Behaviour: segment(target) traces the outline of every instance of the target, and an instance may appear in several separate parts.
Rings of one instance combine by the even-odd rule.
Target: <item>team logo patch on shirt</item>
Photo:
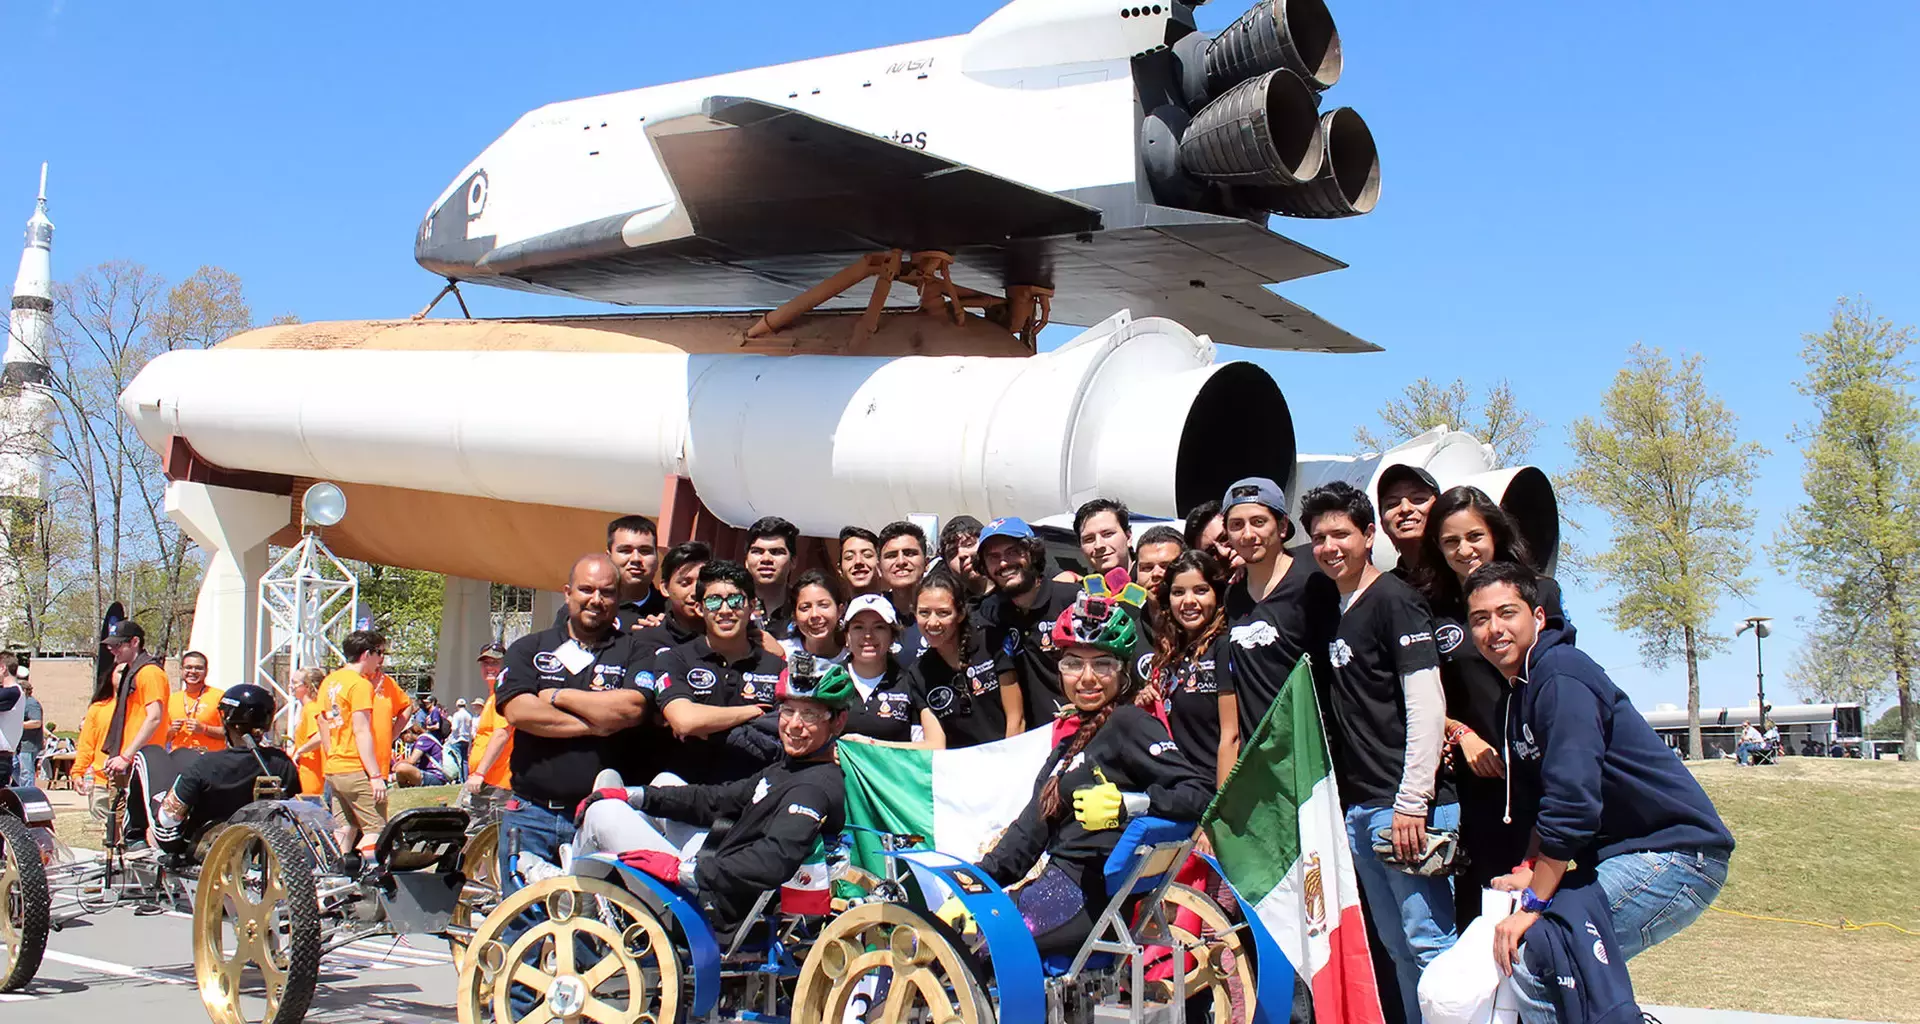
[[[558,655],[552,652],[541,652],[536,654],[533,660],[534,668],[543,673],[552,673],[556,674],[563,673],[565,668],[564,663]]]
[[[1234,627],[1230,632],[1231,641],[1244,649],[1252,649],[1269,645],[1278,640],[1278,631],[1272,624],[1264,621],[1257,621]]]
[[[1464,631],[1459,625],[1452,623],[1445,623],[1438,627],[1434,635],[1439,650],[1443,653],[1451,653],[1462,645],[1464,641]]]
[[[944,715],[954,704],[956,696],[952,687],[948,686],[939,686],[928,691],[927,700],[928,707],[937,714]]]
[[[636,673],[634,681],[639,688],[649,690],[655,690],[657,687],[655,674],[651,672],[643,671]]]
[[[750,802],[756,804],[766,796],[770,790],[770,784],[768,779],[762,777],[759,781]]]
[[[690,669],[687,675],[687,680],[690,687],[696,691],[703,692],[712,691],[717,681],[717,677],[712,670],[705,668]]]
[[[1149,677],[1151,671],[1153,656],[1152,651],[1139,656],[1136,661],[1136,673],[1138,678],[1144,679]]]
[[[750,678],[743,679],[740,691],[740,696],[745,699],[750,700],[756,699],[758,695],[758,690],[754,681]]]
[[[1176,742],[1169,740],[1156,742],[1149,746],[1148,753],[1154,757],[1159,757],[1168,752],[1178,750]]]
[[[788,804],[787,813],[805,816],[817,822],[824,822],[824,816],[821,812],[813,808],[795,802]]]
[[[1335,667],[1344,667],[1352,661],[1353,653],[1351,648],[1343,638],[1337,638],[1329,647],[1329,655],[1331,664]]]
[[[1432,642],[1433,638],[1432,633],[1425,631],[1420,631],[1401,635],[1398,639],[1399,646],[1408,647],[1418,643]]]
[[[1019,632],[1015,631],[1007,634],[1003,643],[1003,650],[1006,655],[1010,657],[1014,655],[1020,650],[1021,642],[1021,637]]]

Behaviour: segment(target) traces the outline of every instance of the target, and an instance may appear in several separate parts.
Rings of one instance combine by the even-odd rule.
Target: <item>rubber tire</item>
[[[321,925],[315,887],[315,867],[306,844],[292,831],[277,823],[269,821],[232,826],[228,829],[245,829],[260,834],[285,877],[289,928],[288,961],[285,983],[277,1012],[259,1024],[301,1024],[316,990],[322,951]],[[196,920],[195,961],[201,956]],[[223,1019],[210,1004],[209,1017],[216,1022]],[[196,917],[208,911],[197,904],[195,910]]]
[[[11,863],[18,874],[23,910],[17,948],[11,950],[11,967],[0,979],[0,992],[12,992],[27,985],[36,975],[44,954],[50,925],[50,898],[47,881],[38,846],[27,826],[19,819],[0,812],[0,853]]]

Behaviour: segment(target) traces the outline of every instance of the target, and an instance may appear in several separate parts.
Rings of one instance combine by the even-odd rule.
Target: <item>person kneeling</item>
[[[704,785],[601,786],[587,799],[572,850],[574,859],[597,852],[617,853],[656,877],[671,878],[691,892],[703,915],[725,942],[746,923],[760,894],[777,889],[802,867],[822,835],[837,835],[844,827],[845,782],[832,750],[857,693],[845,666],[834,665],[817,681],[783,677],[776,690],[782,760],[738,782]],[[648,815],[712,829],[722,819],[734,824],[676,845]],[[598,781],[611,782],[611,771]]]
[[[1011,893],[1043,955],[1077,953],[1108,900],[1104,868],[1125,819],[1149,814],[1179,821],[1198,821],[1212,796],[1212,781],[1189,762],[1157,719],[1131,702],[1140,682],[1133,673],[1136,621],[1116,600],[1084,593],[1057,619],[1050,638],[1059,655],[1062,686],[1073,708],[1055,723],[1056,735],[1070,729],[1072,733],[1059,740],[1036,781],[1034,797],[979,867],[1003,887],[1027,876],[1044,852],[1050,860],[1040,876]],[[950,920],[959,912],[957,897],[941,908],[941,916]]]
[[[292,798],[300,793],[299,771],[293,760],[283,751],[264,743],[276,709],[273,695],[263,687],[243,683],[226,690],[218,703],[227,748],[200,755],[177,779],[161,803],[151,831],[157,846],[177,859],[190,852],[196,840],[208,827],[224,823],[243,807],[260,797],[257,782],[270,779],[279,789],[271,798]]]

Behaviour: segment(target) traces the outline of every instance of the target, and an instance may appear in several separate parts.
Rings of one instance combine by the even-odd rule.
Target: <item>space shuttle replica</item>
[[[1215,361],[1215,345],[1342,353],[1378,350],[1266,287],[1344,265],[1267,227],[1271,215],[1328,218],[1368,213],[1380,195],[1379,155],[1360,115],[1325,101],[1343,70],[1340,38],[1323,0],[1262,0],[1216,37],[1198,31],[1188,4],[1116,5],[1105,0],[1013,0],[967,34],[550,104],[528,112],[455,175],[418,224],[413,251],[465,310],[460,286],[486,285],[649,308],[646,313],[496,320],[416,318],[274,326],[153,360],[121,397],[123,408],[168,467],[170,512],[215,555],[194,631],[197,648],[221,645],[202,629],[255,629],[236,605],[274,544],[299,535],[291,498],[317,479],[339,484],[351,510],[326,538],[344,556],[449,574],[448,632],[489,581],[553,590],[577,553],[601,547],[609,515],[638,512],[662,518],[663,540],[726,536],[763,515],[784,515],[812,538],[919,514],[1044,517],[1105,495],[1148,515],[1177,516],[1246,474],[1292,482],[1299,458],[1282,388],[1259,365]],[[1062,347],[1039,354],[1037,336],[1048,323],[1086,328]],[[1378,470],[1376,458],[1320,467],[1358,479]]]

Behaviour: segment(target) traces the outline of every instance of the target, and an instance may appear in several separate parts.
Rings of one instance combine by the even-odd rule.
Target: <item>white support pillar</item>
[[[223,688],[251,680],[258,640],[258,584],[268,568],[267,539],[291,521],[290,497],[179,481],[170,482],[165,495],[166,514],[208,554],[208,565],[196,602],[190,645],[209,656],[211,684]]]
[[[486,695],[476,659],[482,645],[493,638],[489,581],[449,576],[445,578],[442,620],[438,641],[434,679],[434,693],[443,707],[450,710],[457,698],[484,699]]]

